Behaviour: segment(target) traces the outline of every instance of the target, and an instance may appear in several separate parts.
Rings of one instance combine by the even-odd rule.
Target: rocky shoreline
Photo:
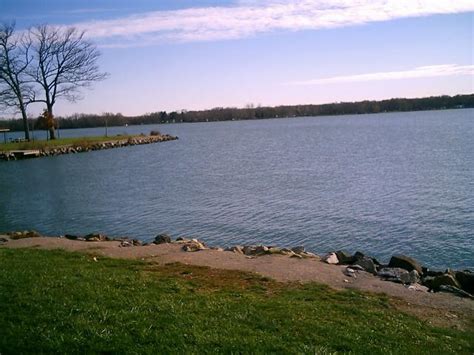
[[[417,260],[405,255],[394,255],[387,264],[379,262],[376,258],[357,252],[353,255],[341,250],[332,252],[324,255],[319,255],[305,250],[304,246],[297,246],[290,248],[282,248],[275,246],[253,245],[242,246],[238,245],[225,248],[207,246],[202,240],[180,237],[174,240],[167,234],[158,234],[151,243],[144,243],[140,240],[126,237],[113,238],[102,234],[95,233],[83,236],[71,235],[66,234],[55,238],[87,242],[105,242],[112,241],[119,242],[118,247],[123,248],[145,247],[149,245],[159,245],[163,244],[178,245],[183,252],[193,253],[205,250],[211,250],[219,252],[239,254],[250,259],[273,255],[279,255],[294,259],[310,259],[329,264],[342,266],[341,271],[347,279],[343,280],[349,283],[351,279],[356,279],[360,276],[370,274],[384,281],[401,284],[411,290],[427,292],[439,292],[450,293],[460,297],[474,300],[474,272],[467,270],[432,270],[421,265]],[[0,245],[8,243],[9,239],[13,240],[42,237],[38,232],[31,231],[5,233],[7,237],[0,238]]]
[[[55,147],[48,147],[35,150],[30,150],[26,151],[22,150],[6,151],[0,151],[0,160],[4,160],[6,161],[30,158],[35,158],[53,156],[68,154],[72,154],[123,147],[155,143],[169,141],[178,139],[178,137],[165,134],[159,134],[157,135],[128,137],[123,139],[110,141],[90,143],[86,142],[81,144],[74,144]],[[24,154],[24,152],[28,152],[30,154]]]

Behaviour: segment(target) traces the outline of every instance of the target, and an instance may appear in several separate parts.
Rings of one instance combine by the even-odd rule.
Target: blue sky
[[[122,0],[70,1],[48,0],[38,1],[0,0],[0,21],[16,21],[19,30],[37,24],[72,25],[85,30],[89,39],[97,44],[102,54],[99,66],[111,75],[108,79],[83,92],[84,99],[76,103],[58,102],[55,114],[118,112],[129,115],[165,110],[200,109],[224,106],[242,107],[249,103],[267,105],[318,103],[399,97],[415,97],[446,94],[473,93],[473,28],[474,2],[462,0],[313,0],[268,0],[200,1],[180,0],[168,1]],[[41,110],[41,106],[30,106],[30,113],[35,114]]]

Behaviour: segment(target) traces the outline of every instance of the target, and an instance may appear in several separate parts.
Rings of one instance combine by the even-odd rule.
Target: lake
[[[225,122],[118,127],[108,127],[109,134],[150,132],[153,128],[180,137],[177,141],[55,157],[0,163],[0,231],[34,229],[46,235],[103,233],[115,236],[131,236],[150,242],[159,233],[197,237],[212,245],[260,244],[286,246],[304,245],[308,249],[321,254],[335,249],[358,250],[386,261],[395,253],[403,253],[414,257],[429,267],[474,268],[474,109],[456,110]],[[61,130],[61,136],[102,135],[105,129]]]

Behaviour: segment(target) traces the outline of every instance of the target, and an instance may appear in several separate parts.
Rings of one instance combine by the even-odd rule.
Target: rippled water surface
[[[0,230],[35,229],[45,234],[81,234],[98,231],[114,235],[127,235],[149,240],[158,233],[167,232],[173,235],[198,236],[211,244],[226,245],[260,243],[285,246],[302,245],[319,253],[335,249],[360,250],[386,261],[394,253],[406,253],[433,267],[474,268],[474,110],[462,110],[250,121],[109,128],[109,134],[148,132],[153,129],[180,136],[178,141],[56,157],[0,163]],[[61,131],[62,136],[103,134],[103,129]]]

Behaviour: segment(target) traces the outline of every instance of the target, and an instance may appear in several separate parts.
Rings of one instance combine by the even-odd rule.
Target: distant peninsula
[[[164,111],[149,113],[137,116],[125,116],[119,113],[89,114],[76,114],[65,117],[55,117],[58,125],[61,129],[102,127],[105,125],[114,126],[153,124],[229,121],[297,117],[379,113],[386,112],[399,112],[433,110],[451,109],[474,108],[474,93],[466,95],[446,96],[436,96],[420,98],[395,98],[378,101],[341,102],[315,105],[316,104],[286,105],[271,107],[248,105],[244,108],[226,107],[218,107],[207,110],[195,111],[188,111],[184,110],[169,112]],[[23,131],[23,124],[21,119],[7,119],[0,122],[0,128],[7,128],[13,131]],[[39,119],[30,119],[30,127],[37,129],[43,129]]]

